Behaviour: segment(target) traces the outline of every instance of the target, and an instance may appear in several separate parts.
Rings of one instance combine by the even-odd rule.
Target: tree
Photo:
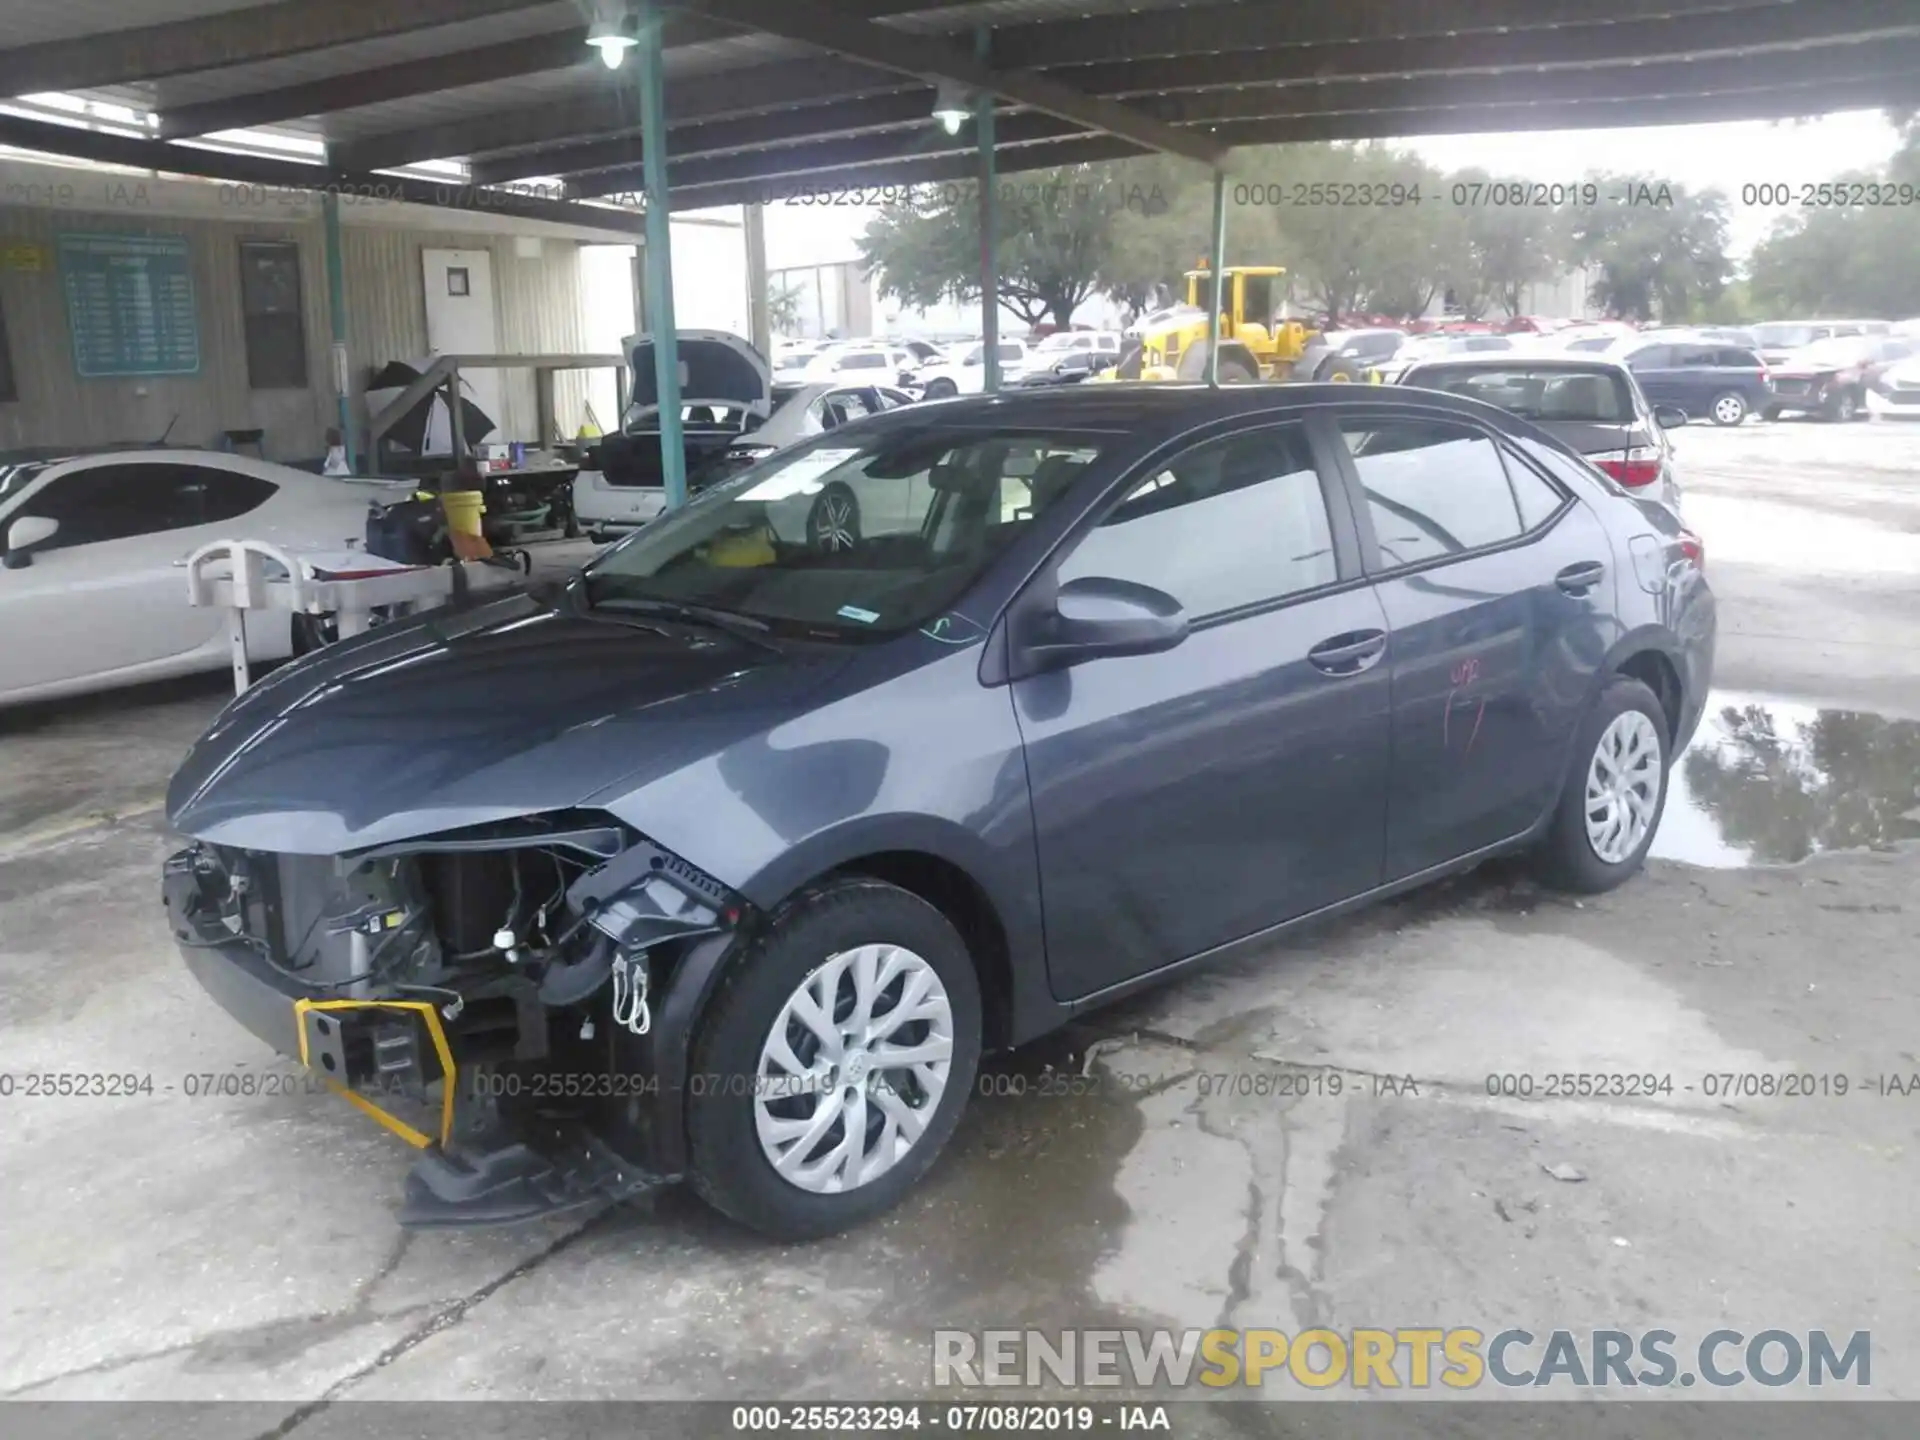
[[[1570,268],[1571,242],[1561,212],[1548,207],[1523,204],[1470,203],[1460,207],[1468,256],[1468,283],[1455,286],[1462,297],[1468,293],[1500,306],[1509,317],[1523,313],[1527,288],[1555,278]],[[1506,194],[1496,179],[1482,170],[1468,169],[1452,176],[1453,185],[1464,186],[1470,199],[1487,200]]]
[[[1183,293],[1183,275],[1210,246],[1211,175],[1203,165],[1173,157],[1157,155],[1119,162],[1111,167],[1112,199],[1120,203],[1112,245],[1100,276],[1100,290],[1127,310],[1130,319]]]
[[[770,289],[767,300],[768,326],[774,334],[789,334],[798,327],[800,310],[801,288],[793,285],[780,285]]]
[[[1732,267],[1726,253],[1729,201],[1716,187],[1696,192],[1647,175],[1613,175],[1596,173],[1587,177],[1599,187],[1599,204],[1577,211],[1571,232],[1577,259],[1599,270],[1592,297],[1611,314],[1626,319],[1683,321],[1693,306],[1713,300],[1727,281]]]
[[[1750,282],[1753,293],[1779,314],[1798,315],[1840,312],[1902,316],[1920,314],[1920,273],[1912,259],[1920,249],[1920,213],[1909,205],[1865,205],[1810,208],[1780,219],[1753,253]],[[1920,185],[1920,126],[1907,125],[1902,147],[1883,170],[1853,172],[1835,179],[1836,194],[1853,185],[1869,187]]]
[[[1070,323],[1073,311],[1101,286],[1101,276],[1114,251],[1119,222],[1129,203],[1150,204],[1117,186],[1110,167],[1083,165],[1008,176],[997,191],[996,236],[1000,300],[1031,326],[1049,317],[1061,327]],[[859,242],[866,269],[878,278],[882,294],[921,309],[947,299],[964,302],[980,299],[978,187],[962,183],[930,197],[919,195],[884,206]]]

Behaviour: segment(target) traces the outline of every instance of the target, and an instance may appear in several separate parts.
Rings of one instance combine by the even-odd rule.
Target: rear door
[[[1106,577],[1153,586],[1182,602],[1193,628],[1186,641],[1166,653],[1101,659],[1016,680],[1011,689],[1023,737],[1041,870],[1049,972],[1057,996],[1074,999],[1372,888],[1380,883],[1389,740],[1385,616],[1363,574],[1337,473],[1317,468],[1303,425],[1285,422],[1204,439],[1124,480],[1100,520],[1033,582],[1036,589],[1081,577]]]
[[[1602,523],[1571,494],[1508,451],[1492,431],[1458,417],[1372,406],[1343,408],[1337,415],[1338,453],[1354,494],[1363,550],[1391,631],[1393,773],[1388,803],[1385,873],[1389,881],[1409,877],[1521,834],[1546,810],[1561,786],[1567,750],[1609,639],[1615,596],[1614,555]]]

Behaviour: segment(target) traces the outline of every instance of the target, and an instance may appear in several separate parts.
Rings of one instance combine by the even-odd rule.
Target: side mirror
[[[1029,671],[1061,668],[1093,659],[1159,653],[1178,646],[1188,637],[1189,621],[1176,598],[1150,586],[1110,577],[1081,577],[1060,585],[1053,610],[1036,617],[1030,635],[1017,647]]]
[[[1653,415],[1656,424],[1663,429],[1681,428],[1689,422],[1688,412],[1676,406],[1661,405],[1654,408]]]
[[[6,568],[23,568],[32,563],[32,550],[43,545],[59,531],[59,522],[53,518],[31,515],[24,515],[14,520],[7,531],[7,544],[4,562]]]

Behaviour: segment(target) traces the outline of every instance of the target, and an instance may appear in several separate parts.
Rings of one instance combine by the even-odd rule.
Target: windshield
[[[1449,392],[1490,403],[1522,417],[1545,422],[1624,424],[1634,420],[1634,406],[1625,377],[1609,369],[1571,370],[1564,367],[1462,365],[1420,367],[1404,382],[1418,387]]]
[[[1753,332],[1759,343],[1768,348],[1796,348],[1810,344],[1828,333],[1825,328],[1802,324],[1768,323],[1755,326]]]
[[[24,490],[46,469],[46,462],[37,462],[0,466],[0,506]]]
[[[586,568],[586,601],[597,609],[664,601],[727,610],[800,633],[852,637],[888,634],[918,627],[952,607],[1001,552],[1097,458],[1105,437],[1082,434],[998,432],[922,426],[867,435],[828,435],[770,457],[637,532]]]

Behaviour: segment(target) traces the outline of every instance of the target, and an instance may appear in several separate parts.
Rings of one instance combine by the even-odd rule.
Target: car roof
[[[1526,422],[1498,407],[1464,397],[1397,386],[1359,386],[1349,383],[1227,385],[1219,387],[1173,382],[1101,382],[1079,385],[1014,389],[995,394],[926,402],[858,422],[863,427],[926,427],[943,423],[967,428],[1107,432],[1123,433],[1149,447],[1213,422],[1244,416],[1296,417],[1336,402],[1345,407],[1374,403],[1452,412],[1510,432],[1528,428]]]
[[[1440,369],[1454,370],[1475,368],[1498,369],[1524,368],[1604,372],[1626,375],[1630,373],[1623,362],[1600,353],[1545,350],[1539,352],[1517,351],[1466,353],[1461,355],[1416,360],[1403,374],[1412,374],[1421,369]]]

